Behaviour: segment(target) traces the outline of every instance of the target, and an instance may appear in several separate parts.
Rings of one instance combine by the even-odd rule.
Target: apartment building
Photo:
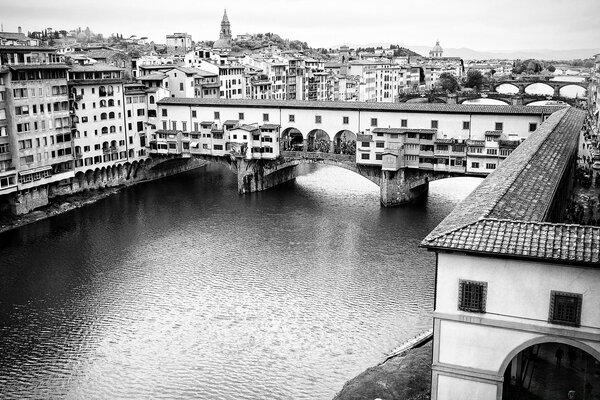
[[[106,64],[76,65],[69,71],[69,90],[73,99],[73,112],[74,116],[73,125],[75,148],[75,172],[86,172],[87,170],[111,166],[118,161],[127,161],[127,133],[125,129],[124,106],[123,69]]]
[[[57,191],[73,177],[73,148],[67,79],[68,66],[64,62],[64,58],[50,47],[13,46],[0,46],[0,195],[15,194],[9,200],[11,211],[17,214],[25,213],[34,208],[47,204],[49,191]]]

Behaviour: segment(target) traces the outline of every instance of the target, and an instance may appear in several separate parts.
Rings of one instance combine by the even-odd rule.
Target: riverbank
[[[432,344],[431,340],[421,347],[415,348],[392,358],[381,364],[368,369],[346,383],[340,392],[332,400],[357,400],[370,399],[393,400],[430,400],[431,376]]]
[[[190,168],[179,169],[174,173],[167,175],[160,175],[154,178],[139,180],[117,185],[100,187],[96,189],[85,189],[82,191],[70,194],[55,196],[48,199],[48,204],[40,207],[26,214],[18,215],[7,213],[0,213],[0,233],[8,231],[42,220],[94,203],[107,197],[113,195],[130,186],[153,181],[206,166],[209,162],[201,160]]]
[[[1,233],[63,213],[94,203],[109,196],[113,195],[121,191],[126,185],[121,186],[102,188],[95,190],[88,190],[70,195],[58,196],[49,199],[49,204],[27,214],[22,215],[4,214],[0,215],[0,233]]]

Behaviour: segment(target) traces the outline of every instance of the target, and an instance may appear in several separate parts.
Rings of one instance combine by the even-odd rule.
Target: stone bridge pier
[[[380,196],[380,200],[383,207],[390,207],[404,205],[412,203],[428,193],[429,183],[431,177],[429,172],[409,169],[401,169],[397,171],[381,171]]]
[[[380,201],[382,206],[390,207],[410,204],[428,192],[428,183],[432,178],[432,172],[426,171],[403,169],[396,171],[384,171],[378,166],[357,165],[353,156],[349,156],[333,154],[303,153],[302,156],[285,157],[275,160],[248,160],[241,158],[237,158],[237,167],[238,189],[239,194],[245,194],[268,189],[296,178],[300,173],[297,165],[309,163],[315,163],[335,166],[350,170],[370,180],[380,187]]]

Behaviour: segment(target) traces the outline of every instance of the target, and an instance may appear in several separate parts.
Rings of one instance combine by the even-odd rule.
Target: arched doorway
[[[352,131],[346,130],[340,130],[334,137],[334,153],[339,154],[355,154],[356,144],[356,135]]]
[[[307,141],[308,151],[318,151],[328,153],[331,149],[331,139],[327,132],[321,129],[314,129],[308,133],[307,137]]]
[[[542,400],[569,399],[570,391],[576,400],[587,400],[600,399],[600,361],[598,353],[586,345],[570,340],[560,340],[562,341],[536,343],[522,349],[512,356],[504,371],[503,400]]]
[[[296,128],[291,127],[286,129],[282,133],[282,141],[283,151],[302,151],[303,147],[304,139],[302,133]]]

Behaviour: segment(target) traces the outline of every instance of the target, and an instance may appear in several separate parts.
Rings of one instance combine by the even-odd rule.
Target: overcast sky
[[[569,49],[596,48],[600,46],[600,0],[351,0],[339,1],[317,0],[236,0],[214,1],[190,0],[54,0],[0,0],[0,19],[5,31],[16,31],[19,25],[26,32],[49,27],[68,30],[89,27],[93,32],[108,35],[117,32],[127,37],[134,34],[139,37],[146,36],[158,43],[164,43],[166,34],[176,32],[188,32],[195,41],[217,39],[224,7],[227,11],[233,34],[274,32],[285,38],[306,41],[311,47],[329,47],[344,44],[391,43],[432,46],[438,38],[442,47],[451,48],[465,47],[482,51],[538,49]]]

